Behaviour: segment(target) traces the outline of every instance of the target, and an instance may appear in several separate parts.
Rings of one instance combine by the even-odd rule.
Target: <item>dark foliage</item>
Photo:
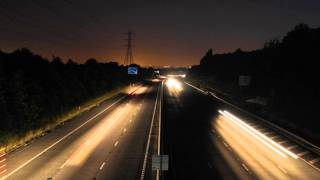
[[[1,120],[0,132],[15,131],[21,133],[44,126],[58,116],[76,107],[89,100],[102,95],[107,92],[133,81],[140,80],[141,76],[133,78],[127,75],[127,69],[123,66],[119,66],[117,62],[99,63],[94,59],[90,59],[84,64],[78,64],[69,59],[65,64],[59,57],[55,57],[50,61],[32,53],[27,49],[19,49],[11,53],[5,53],[0,51],[0,108]]]
[[[319,84],[320,76],[319,72],[320,48],[320,28],[311,28],[304,24],[300,24],[287,34],[281,41],[276,39],[265,43],[264,48],[248,52],[244,52],[239,49],[232,53],[224,54],[213,54],[211,49],[201,60],[200,65],[192,67],[189,75],[204,80],[211,80],[211,84],[222,87],[232,87],[233,94],[254,96],[263,96],[269,98],[269,108],[274,112],[284,113],[287,118],[297,122],[301,122],[297,124],[307,124],[308,127],[312,127],[316,122],[315,116],[320,98],[320,88]],[[241,75],[250,75],[252,79],[250,86],[244,92],[238,85],[238,77]]]

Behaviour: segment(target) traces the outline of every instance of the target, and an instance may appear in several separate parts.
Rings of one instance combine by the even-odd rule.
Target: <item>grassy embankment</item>
[[[10,132],[0,132],[0,150],[5,150],[3,151],[8,152],[18,148],[35,139],[43,136],[51,130],[55,128],[59,125],[67,121],[71,120],[82,113],[87,111],[98,105],[104,101],[111,98],[120,93],[124,93],[128,92],[129,88],[128,86],[123,86],[108,92],[101,96],[88,101],[84,103],[80,106],[82,108],[76,107],[75,107],[71,110],[62,114],[58,114],[55,118],[49,118],[51,119],[50,123],[49,123],[44,126],[37,129],[29,130],[26,132],[19,134],[14,133]]]

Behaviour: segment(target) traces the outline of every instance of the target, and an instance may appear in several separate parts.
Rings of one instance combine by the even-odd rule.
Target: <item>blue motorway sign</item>
[[[128,67],[128,74],[137,75],[138,73],[138,67]]]

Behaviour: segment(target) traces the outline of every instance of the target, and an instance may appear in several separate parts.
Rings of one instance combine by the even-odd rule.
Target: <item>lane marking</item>
[[[8,169],[4,169],[4,170],[0,172],[0,175],[6,172],[7,170]]]
[[[207,95],[208,95],[208,92],[204,91],[203,90],[192,85],[186,82],[183,82],[190,86],[202,93],[202,94]]]
[[[7,166],[6,165],[6,164],[2,165],[1,164],[0,169],[1,169]]]
[[[320,161],[320,157],[319,157],[317,158],[316,158],[310,161],[311,164],[314,164]]]
[[[6,179],[18,171],[23,168],[37,158],[49,150],[68,137],[73,134],[85,125],[87,124],[106,111],[118,103],[122,100],[126,98],[126,96],[123,96],[106,108],[92,117],[88,120],[61,138],[39,153],[21,165],[3,177],[2,176],[2,180],[4,180]]]
[[[310,153],[309,151],[303,151],[305,152],[298,153],[298,154],[296,155],[300,157]]]
[[[6,159],[2,159],[1,161],[0,159],[0,163],[4,163],[2,162],[6,161]]]
[[[160,87],[159,86],[157,92],[156,101],[154,107],[153,113],[150,125],[149,133],[148,135],[147,146],[146,146],[144,158],[143,165],[141,173],[140,180],[144,180],[146,166],[148,154],[149,154],[149,149],[151,137],[151,133],[153,128],[153,124],[155,116],[157,104],[158,102],[159,91]]]
[[[69,158],[67,161],[60,166],[60,169],[64,168],[65,165],[69,163],[68,162],[71,160]]]
[[[287,174],[287,171],[283,168],[281,166],[277,165],[277,166],[283,173]]]
[[[228,148],[229,147],[227,143],[223,142],[223,144],[226,145],[224,146]]]
[[[6,153],[2,153],[0,156],[0,158],[6,155]]]
[[[99,170],[102,170],[105,165],[105,162],[103,162],[100,167]]]
[[[162,107],[163,91],[163,80],[161,84],[160,94],[159,109],[159,118],[158,133],[158,145],[157,149],[158,147],[157,154],[160,155],[161,153],[161,111]],[[156,171],[156,180],[159,180],[160,178],[160,171],[158,168]]]
[[[248,172],[250,172],[247,166],[243,163],[241,164],[244,169]]]
[[[298,147],[298,145],[293,145],[289,147],[286,149],[290,150],[294,148]]]
[[[118,145],[119,141],[116,141],[114,144],[115,147]]]

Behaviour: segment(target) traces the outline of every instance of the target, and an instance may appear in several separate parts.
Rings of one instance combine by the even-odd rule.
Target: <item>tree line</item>
[[[40,128],[49,123],[56,117],[78,106],[87,101],[105,94],[105,93],[143,78],[143,75],[133,78],[127,75],[127,67],[118,64],[114,62],[101,63],[94,59],[89,59],[83,64],[79,64],[69,59],[65,64],[60,57],[54,57],[49,60],[33,53],[26,48],[22,48],[10,53],[0,51],[0,114],[1,116],[0,135],[9,131],[19,133],[23,133],[29,130]],[[146,68],[139,71],[147,72]]]
[[[273,112],[281,113],[292,121],[298,124],[304,124],[304,127],[313,128],[315,124],[320,124],[317,120],[316,114],[320,97],[320,88],[319,84],[320,76],[319,71],[320,49],[320,28],[311,28],[305,24],[299,24],[290,31],[281,39],[274,39],[265,43],[263,48],[246,52],[239,49],[231,53],[220,54],[216,54],[210,49],[201,60],[199,65],[193,66],[190,71],[189,77],[204,80],[216,88],[227,91],[231,94],[248,98],[256,96],[265,96],[269,101],[269,109]],[[251,82],[249,87],[242,89],[238,84],[238,78],[242,75],[247,75],[251,77]]]

